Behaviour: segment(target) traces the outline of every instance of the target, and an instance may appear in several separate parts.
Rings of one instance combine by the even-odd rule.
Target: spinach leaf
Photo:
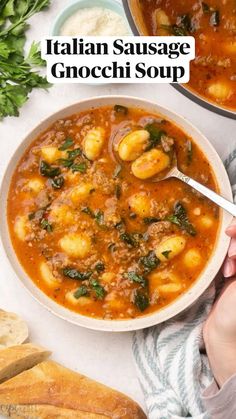
[[[90,278],[92,274],[92,272],[81,272],[74,268],[68,267],[67,267],[63,269],[63,275],[71,279],[78,280],[82,280],[80,281],[86,280]]]
[[[47,162],[42,160],[40,164],[40,174],[45,177],[48,177],[53,178],[57,176],[61,173],[61,171],[59,167],[49,165]]]
[[[71,169],[73,173],[76,172],[85,173],[87,169],[87,166],[86,162],[83,162],[79,163],[74,163],[71,167]]]
[[[149,297],[148,297],[147,293],[143,292],[144,291],[137,290],[134,297],[134,303],[141,312],[145,311],[148,307],[150,303]]]
[[[132,282],[140,284],[142,287],[146,287],[147,285],[147,279],[143,277],[144,276],[138,274],[134,271],[132,271],[125,273],[123,276],[128,279]]]
[[[95,292],[97,298],[101,300],[105,297],[106,293],[105,289],[102,285],[101,286],[97,280],[91,280],[90,283],[92,287],[92,288]]]
[[[169,258],[169,254],[173,251],[169,250],[165,250],[167,251],[163,251],[162,254],[167,260]]]
[[[120,235],[120,239],[125,243],[132,247],[138,247],[139,243],[139,239],[140,237],[139,233],[123,233]]]
[[[58,176],[60,177],[56,177],[51,180],[51,186],[55,189],[61,189],[64,184],[64,177],[62,176]]]
[[[83,285],[81,286],[74,292],[74,296],[77,300],[78,299],[83,296],[87,296],[89,295],[89,291],[87,287]]]
[[[147,151],[155,147],[160,143],[161,139],[162,136],[166,134],[165,131],[161,130],[160,127],[158,127],[156,123],[150,123],[145,126],[144,129],[149,132],[150,136],[149,140],[149,144],[147,145],[146,150]]]
[[[81,148],[75,148],[77,149],[67,151],[68,157],[68,159],[73,160],[78,156],[79,156],[83,153],[82,152]]]
[[[45,230],[49,233],[51,233],[53,230],[52,224],[50,224],[48,220],[45,218],[43,218],[40,223],[41,228]]]
[[[128,114],[128,108],[124,106],[120,105],[115,105],[114,108],[115,113],[119,114],[124,115],[124,116]]]
[[[155,269],[160,263],[160,261],[156,256],[155,252],[154,251],[150,251],[146,256],[141,257],[139,261],[141,265],[143,265],[145,269],[145,272],[148,273]]]
[[[58,150],[63,151],[64,151],[71,147],[74,143],[73,139],[69,137],[67,138],[66,138],[64,142],[58,149]]]
[[[176,225],[181,229],[187,232],[189,235],[194,236],[197,234],[195,229],[193,225],[189,222],[187,215],[187,212],[184,206],[179,202],[177,202],[174,207],[174,211],[173,215],[166,217],[166,220]]]

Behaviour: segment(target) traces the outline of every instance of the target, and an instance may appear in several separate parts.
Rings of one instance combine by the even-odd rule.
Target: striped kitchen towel
[[[205,410],[201,398],[201,393],[211,382],[213,378],[204,349],[202,326],[210,311],[218,290],[222,285],[222,279],[217,286],[213,283],[191,308],[178,316],[162,324],[135,333],[133,340],[133,352],[140,382],[145,398],[149,419],[179,419],[189,417],[196,419],[209,419],[209,415]],[[234,194],[236,193],[236,149],[229,157],[225,163],[226,168],[229,174]]]

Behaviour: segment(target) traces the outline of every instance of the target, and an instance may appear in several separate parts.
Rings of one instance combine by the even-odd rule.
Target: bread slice
[[[6,382],[0,385],[0,412],[3,412],[7,406],[17,414],[24,404],[35,409],[37,405],[38,413],[43,405],[53,406],[56,408],[74,410],[84,415],[83,418],[86,418],[85,414],[94,414],[96,419],[110,418],[117,419],[146,419],[145,414],[137,404],[125,395],[107,387],[84,376],[67,369],[52,361],[45,361],[29,370],[25,371]],[[35,418],[31,414],[28,418]],[[38,418],[42,417],[40,412]],[[61,411],[58,411],[59,416]]]
[[[13,313],[7,312],[3,310],[0,310],[0,350],[10,346],[22,344],[28,337],[28,328],[26,323],[17,315]]]
[[[47,359],[50,356],[51,352],[44,349],[38,346],[31,344],[24,344],[15,346],[0,350],[0,383],[4,382],[26,370],[31,368]]]
[[[9,417],[13,419],[108,419],[108,417],[103,415],[85,412],[82,412],[70,409],[65,409],[52,406],[48,405],[21,405],[17,406],[14,405],[5,406],[1,407],[1,412],[4,416]]]

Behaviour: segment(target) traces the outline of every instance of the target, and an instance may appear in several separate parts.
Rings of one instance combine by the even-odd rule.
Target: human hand
[[[236,219],[234,219],[230,226],[226,229],[226,233],[230,238],[231,236],[231,241],[227,256],[223,266],[223,274],[225,278],[233,277],[236,273]]]

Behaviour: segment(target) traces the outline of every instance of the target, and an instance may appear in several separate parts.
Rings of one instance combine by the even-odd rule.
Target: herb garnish
[[[89,295],[89,291],[87,287],[83,285],[81,286],[74,292],[74,296],[77,300],[78,299],[83,296],[87,296]]]
[[[90,283],[92,287],[92,288],[95,292],[96,293],[96,297],[99,299],[103,299],[105,297],[106,293],[105,289],[102,285],[101,286],[97,280],[91,280]]]
[[[138,238],[139,239],[140,238],[139,233],[123,233],[120,235],[120,239],[125,243],[132,247],[137,247],[139,242]]]
[[[160,263],[160,261],[157,257],[154,251],[150,251],[146,256],[141,257],[139,261],[141,265],[145,268],[145,272],[148,273],[155,269]]]
[[[132,271],[125,273],[123,276],[128,279],[132,282],[140,284],[142,287],[146,287],[147,286],[147,282],[146,278],[145,278],[141,275],[140,275],[133,271]]]
[[[55,166],[52,166],[45,161],[42,160],[40,163],[40,174],[45,177],[48,177],[53,178],[59,175],[61,172],[60,168]]]
[[[64,151],[70,148],[74,143],[73,139],[68,137],[69,138],[66,138],[64,142],[58,149],[58,150],[63,151]]]
[[[46,63],[42,60],[39,48],[39,43],[33,42],[29,51],[28,56],[25,56],[24,48],[26,40],[25,33],[28,27],[27,21],[35,14],[39,12],[49,5],[50,0],[20,0],[16,1],[12,0],[4,0],[0,2],[0,118],[8,116],[18,116],[20,107],[27,101],[29,94],[33,88],[40,88],[47,89],[50,85],[45,78],[35,71],[36,67],[41,66]]]
[[[181,229],[185,231],[192,236],[196,236],[196,231],[194,227],[189,221],[188,217],[187,216],[187,212],[183,205],[179,202],[177,202],[174,207],[174,214],[170,216],[166,217],[166,220],[176,225]]]
[[[173,251],[169,250],[165,250],[167,251],[163,251],[162,254],[167,260],[169,258],[169,254]]]
[[[76,172],[85,173],[87,169],[87,166],[86,162],[83,162],[79,163],[74,163],[71,167],[71,169],[73,173]]]
[[[52,224],[50,224],[48,220],[46,218],[42,218],[41,222],[40,223],[41,228],[45,230],[49,233],[51,233],[53,230]]]
[[[146,152],[147,151],[157,146],[160,142],[163,135],[166,135],[165,131],[161,130],[160,127],[158,127],[156,123],[150,123],[145,126],[144,129],[149,132],[150,135],[148,144],[146,148]]]
[[[148,307],[150,303],[148,295],[144,291],[138,290],[135,292],[134,301],[134,302],[138,309],[142,312]]]
[[[80,281],[86,280],[90,278],[92,274],[92,272],[81,272],[74,268],[68,267],[67,267],[63,269],[63,275],[71,279],[78,280],[82,280]]]

